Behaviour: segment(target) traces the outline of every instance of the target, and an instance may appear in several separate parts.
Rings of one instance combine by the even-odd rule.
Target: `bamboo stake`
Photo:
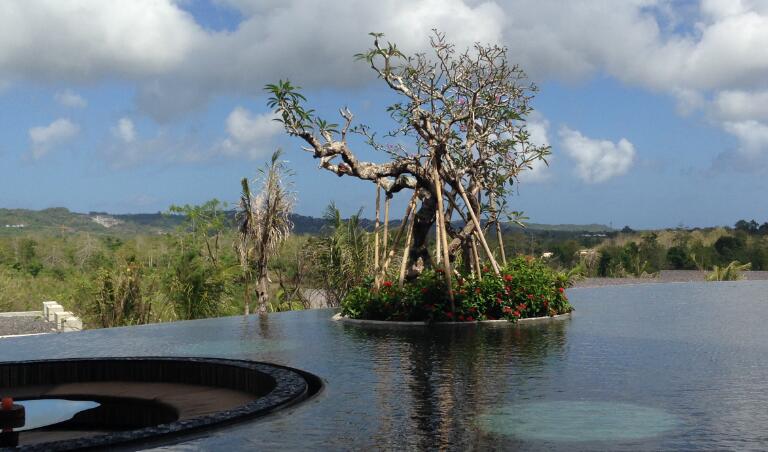
[[[440,232],[441,240],[443,241],[442,246],[444,269],[444,274],[446,281],[450,303],[451,312],[455,312],[455,307],[454,296],[452,286],[451,273],[452,275],[450,261],[448,253],[447,234],[445,224],[445,220],[443,212],[442,185],[442,181],[437,170],[436,166],[433,165],[432,171],[433,175],[433,181],[437,198],[438,210],[438,225],[440,228]]]
[[[385,254],[389,247],[388,237],[389,221],[389,215],[390,197],[386,195],[385,200],[384,219],[383,242],[383,247]]]
[[[375,241],[374,252],[374,269],[378,271],[379,263],[379,238],[380,216],[380,196],[381,188],[380,183],[377,182],[376,194],[375,209],[375,222],[374,237]]]
[[[405,274],[409,256],[410,248],[414,226],[415,220],[415,208],[409,219],[409,223],[406,236],[406,239],[403,250],[403,256],[400,269],[398,284],[399,288],[403,288]]]
[[[490,200],[492,205],[494,209],[495,225],[499,247],[503,265],[506,267],[507,263],[505,252],[501,226],[499,219],[499,214],[495,201],[495,197],[492,193]]]
[[[440,228],[438,224],[439,220],[439,213],[436,213],[435,222],[436,232],[435,230],[436,238],[436,249],[435,254],[436,258],[436,262],[438,265],[442,263],[441,249],[441,245],[442,241],[440,232]]]
[[[465,203],[473,223],[474,223],[476,235],[480,241],[488,258],[490,261],[496,275],[500,275],[500,269],[488,245],[481,228],[480,223],[467,196],[461,181],[458,181],[457,185],[461,196]]]
[[[478,275],[478,279],[482,281],[482,273],[480,264],[480,260],[478,251],[475,236],[474,238],[474,234],[471,238],[472,255],[474,262],[474,269],[477,275]]]
[[[476,230],[478,232],[477,236],[483,246],[484,250],[488,257],[497,276],[500,275],[500,269],[486,241],[479,221],[469,201],[468,197],[460,180],[458,180],[456,185],[469,213]],[[445,154],[450,167],[453,168],[453,164],[449,154]]]
[[[395,253],[395,250],[409,219],[416,202],[417,194],[415,191],[414,194],[410,201],[406,210],[406,214],[393,242],[393,246],[388,252],[381,268],[375,278],[375,285],[377,289],[380,284],[381,277],[385,274],[391,260]]]
[[[503,265],[506,267],[507,263],[504,246],[503,238],[501,228],[497,218],[496,227],[497,235],[497,239],[499,243],[499,247]]]

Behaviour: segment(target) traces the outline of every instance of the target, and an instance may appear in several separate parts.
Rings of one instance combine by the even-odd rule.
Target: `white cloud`
[[[274,120],[275,116],[271,113],[255,114],[242,107],[236,107],[228,116],[226,120],[226,128],[229,136],[219,144],[217,151],[225,155],[232,156],[245,156],[252,159],[263,157],[273,151],[269,146],[271,138],[280,133],[283,129],[282,124]]]
[[[614,177],[625,174],[633,164],[635,157],[635,149],[631,142],[623,138],[617,143],[606,140],[593,139],[583,135],[578,131],[563,126],[559,132],[560,140],[562,147],[568,156],[576,161],[576,174],[584,181],[588,183],[598,183],[606,181]]]
[[[714,103],[719,117],[728,121],[754,119],[768,119],[768,90],[752,91],[727,90],[718,93],[714,100]]]
[[[133,143],[136,139],[136,134],[135,127],[133,122],[130,118],[124,117],[119,119],[116,125],[112,128],[112,132],[114,136],[115,136],[125,143]]]
[[[54,147],[64,143],[74,138],[79,132],[79,126],[68,119],[60,118],[45,126],[31,127],[28,132],[31,143],[30,155],[35,160],[39,160],[50,152]]]
[[[133,0],[129,2],[105,2],[98,0],[74,0],[65,2],[53,0],[25,1],[0,1],[0,72],[11,76],[35,79],[93,80],[108,76],[131,77],[163,74],[173,69],[190,56],[189,52],[206,36],[191,16],[179,8],[178,2],[170,0]]]
[[[69,90],[60,91],[55,94],[55,100],[60,104],[67,107],[74,108],[83,108],[87,106],[87,101],[82,97],[73,91],[68,89]]]
[[[550,142],[548,137],[548,133],[550,125],[549,121],[536,111],[527,119],[526,126],[530,136],[530,143],[539,146],[549,146]],[[533,183],[547,181],[551,176],[549,166],[555,158],[551,155],[546,158],[546,162],[542,160],[537,160],[532,163],[531,168],[523,171],[520,175],[521,182]]]
[[[724,122],[724,129],[736,137],[740,144],[739,151],[746,156],[751,157],[757,156],[762,153],[768,150],[768,126],[764,123],[753,120],[747,120],[736,122]]]

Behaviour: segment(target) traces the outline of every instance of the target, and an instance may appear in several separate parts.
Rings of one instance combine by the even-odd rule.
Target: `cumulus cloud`
[[[366,65],[353,62],[352,55],[369,47],[367,32],[383,31],[407,53],[427,50],[430,29],[441,29],[460,50],[476,42],[496,42],[508,45],[511,59],[529,72],[534,80],[560,79],[577,80],[604,73],[624,82],[673,96],[682,114],[713,110],[721,128],[741,140],[733,124],[752,120],[767,124],[768,68],[768,2],[761,0],[701,0],[695,3],[669,0],[577,0],[566,2],[544,2],[537,0],[390,0],[376,3],[363,0],[211,0],[216,7],[236,9],[241,19],[232,30],[209,31],[184,9],[189,2],[174,0],[136,0],[128,2],[107,2],[99,0],[39,1],[0,1],[0,81],[26,80],[86,83],[117,79],[135,84],[137,109],[163,123],[205,106],[210,99],[220,95],[261,96],[263,84],[286,77],[307,88],[357,86],[375,79]]]
[[[66,107],[75,108],[83,108],[87,106],[87,101],[82,97],[73,91],[71,90],[63,90],[65,91],[60,91],[55,94],[55,100],[60,104]]]
[[[530,142],[535,145],[540,146],[550,146],[548,135],[550,124],[548,120],[539,113],[534,111],[526,123],[527,129],[530,135]],[[520,181],[531,183],[547,181],[551,175],[548,164],[552,163],[554,156],[547,156],[546,162],[542,160],[537,160],[532,163],[531,169],[523,171],[520,175]]]
[[[635,150],[633,144],[624,138],[615,143],[608,140],[593,139],[583,135],[578,131],[563,126],[559,132],[561,146],[568,156],[576,162],[576,175],[587,183],[599,183],[624,174],[629,170],[635,160]]]
[[[456,0],[393,0],[378,4],[362,0],[315,2],[303,0],[269,1],[221,1],[217,3],[240,10],[243,19],[234,31],[210,31],[201,26],[183,8],[186,3],[172,0],[139,0],[128,2],[104,2],[100,0],[74,0],[66,2],[0,2],[0,78],[86,82],[115,77],[137,83],[137,103],[142,110],[163,122],[204,105],[211,96],[222,94],[261,94],[263,85],[279,78],[292,78],[305,87],[359,85],[375,78],[364,64],[355,64],[352,55],[369,47],[367,32],[381,31],[408,52],[423,50],[428,46],[427,38],[432,28],[440,28],[462,48],[476,42],[500,42],[506,14],[497,3]]]
[[[122,142],[127,143],[133,143],[136,139],[136,134],[135,127],[133,122],[130,118],[124,117],[119,119],[116,125],[112,128],[112,132],[115,137],[119,138]]]
[[[725,122],[724,125],[725,130],[735,136],[738,140],[740,144],[739,151],[747,156],[755,156],[768,150],[768,126],[764,123],[753,120],[747,120],[736,122]]]
[[[38,160],[44,157],[56,146],[63,144],[72,139],[79,133],[79,126],[68,119],[64,118],[60,118],[45,126],[31,127],[28,132],[31,143],[30,154],[33,160]]]
[[[217,149],[219,153],[229,156],[236,157],[242,156],[253,159],[259,158],[269,154],[273,150],[269,147],[270,139],[282,131],[282,124],[274,120],[275,116],[271,113],[255,114],[242,107],[236,107],[228,116],[226,120],[226,129],[229,136],[221,142]]]

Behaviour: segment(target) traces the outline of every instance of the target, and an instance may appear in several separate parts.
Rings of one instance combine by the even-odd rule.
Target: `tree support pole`
[[[442,193],[442,181],[437,170],[436,166],[433,165],[432,174],[433,172],[433,182],[435,186],[435,192],[437,197],[438,217],[438,226],[440,229],[440,236],[443,241],[442,248],[443,253],[444,273],[450,302],[451,312],[455,312],[455,303],[452,285],[451,275],[452,275],[450,259],[448,253],[447,235],[444,215]]]

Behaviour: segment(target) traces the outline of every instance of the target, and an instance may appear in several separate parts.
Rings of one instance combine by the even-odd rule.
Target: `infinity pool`
[[[470,325],[390,329],[336,323],[330,320],[333,311],[325,310],[273,314],[267,319],[237,317],[0,340],[0,360],[104,356],[195,356],[252,359],[296,367],[323,377],[327,386],[316,398],[273,416],[205,433],[178,443],[156,446],[165,449],[367,449],[533,449],[538,450],[737,449],[768,448],[768,281],[726,283],[659,284],[568,290],[576,311],[571,319],[544,324],[513,326]]]

